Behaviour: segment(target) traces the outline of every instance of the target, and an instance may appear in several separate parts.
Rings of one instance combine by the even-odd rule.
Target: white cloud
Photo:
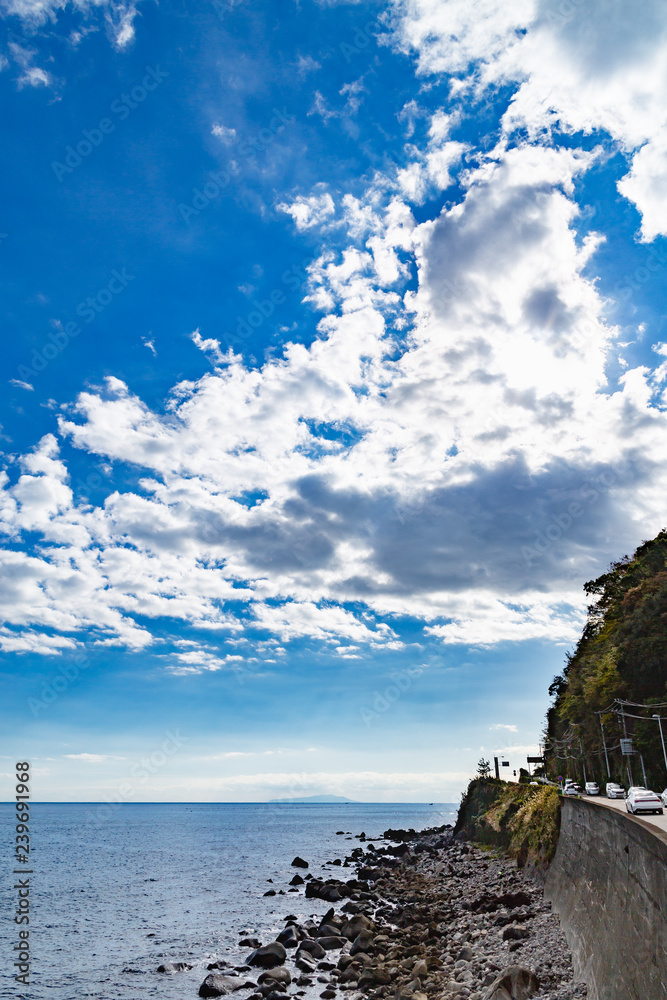
[[[406,164],[374,174],[364,192],[332,194],[321,186],[278,205],[301,231],[321,226],[323,251],[309,269],[308,303],[323,313],[312,345],[286,344],[283,355],[251,368],[196,330],[191,340],[215,365],[201,378],[176,385],[164,411],[154,411],[117,378],[82,393],[59,421],[60,438],[82,451],[135,469],[139,485],[112,493],[95,508],[76,503],[55,436],[47,436],[23,462],[18,479],[5,475],[0,496],[2,525],[12,544],[2,552],[7,629],[0,642],[51,652],[84,639],[142,649],[153,641],[146,619],[188,623],[231,642],[266,632],[286,643],[304,639],[347,658],[376,648],[401,649],[400,635],[383,618],[415,616],[433,642],[480,645],[528,639],[562,643],[576,638],[585,612],[580,583],[662,526],[667,475],[664,359],[607,381],[620,349],[593,276],[601,235],[585,227],[574,198],[577,183],[604,153],[549,145],[555,114],[568,129],[605,129],[635,157],[624,185],[642,209],[645,238],[662,227],[657,131],[641,106],[640,49],[654,86],[659,72],[651,34],[633,25],[628,53],[611,44],[622,21],[616,3],[602,34],[611,47],[609,65],[591,48],[594,31],[575,41],[576,62],[565,41],[600,10],[593,0],[576,23],[553,27],[537,5],[408,0],[395,26],[400,44],[417,50],[421,71],[458,73],[460,93],[511,79],[517,88],[500,141],[492,150],[472,152],[450,138],[456,114],[432,113],[422,146],[408,147]],[[214,647],[177,647],[168,668],[183,674],[246,668]],[[446,190],[455,175],[463,195],[434,218],[418,224],[410,207]],[[37,532],[43,544],[27,552],[15,543]],[[539,66],[533,35],[548,56]]]
[[[573,0],[564,13],[549,0],[528,0],[510,5],[498,0],[481,0],[473,5],[464,0],[401,0],[394,4],[392,41],[399,47],[415,54],[420,74],[454,74],[453,92],[482,91],[491,84],[515,84],[517,88],[504,120],[507,131],[525,128],[538,140],[555,125],[573,132],[603,130],[620,143],[631,159],[630,175],[618,185],[622,193],[635,202],[643,217],[642,230],[645,240],[666,229],[664,178],[665,130],[667,126],[667,62],[663,59],[667,37],[667,18],[662,0],[644,0],[638,17],[620,0]]]
[[[299,196],[290,204],[283,202],[277,205],[277,210],[291,215],[298,230],[302,231],[319,225],[335,213],[335,206],[331,196],[327,191],[307,197]]]
[[[58,15],[69,6],[84,17],[88,17],[95,9],[103,12],[107,34],[115,48],[122,50],[128,47],[134,39],[135,34],[134,21],[138,14],[137,3],[133,0],[126,2],[122,0],[3,0],[2,9],[0,13],[2,17],[14,16],[19,18],[27,29],[33,31],[37,28],[42,28],[50,22],[55,25],[57,30]],[[21,78],[23,85],[46,85],[52,82],[50,76],[42,70],[36,68],[26,72],[25,77]],[[81,32],[73,32],[70,37],[73,44],[77,44],[85,34],[93,30],[89,27]]]
[[[230,145],[235,142],[237,133],[235,129],[230,127],[225,126],[219,123],[214,123],[211,130],[212,134],[221,139],[226,145]]]
[[[506,730],[510,732],[517,733],[518,731],[517,726],[512,724],[495,724],[489,727],[490,730]]]
[[[76,754],[67,754],[63,755],[65,758],[75,760],[81,760],[92,763],[99,763],[111,760],[125,760],[126,758],[121,756],[97,754],[93,753],[80,753]]]

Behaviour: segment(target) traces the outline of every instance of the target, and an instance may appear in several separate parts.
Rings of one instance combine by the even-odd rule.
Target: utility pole
[[[495,772],[496,779],[500,779],[499,768],[499,760],[497,756],[494,756],[494,760]]]
[[[667,752],[665,749],[665,742],[661,722],[661,718],[659,714],[654,714],[653,717],[658,720],[659,727],[665,765],[667,771]]]
[[[644,787],[647,788],[647,783],[646,774],[644,766],[643,755],[639,752],[640,759],[644,781]]]
[[[623,726],[624,738],[627,739],[627,730],[625,716],[623,706],[623,702],[619,700],[619,704],[621,705],[620,712]],[[630,786],[634,784],[631,766],[629,756],[627,762],[627,768]]]
[[[599,714],[602,736],[603,745],[606,764],[607,771],[609,781],[611,778],[611,774],[610,769],[607,749],[605,735],[604,726],[602,720],[602,713]],[[667,766],[667,755],[666,757],[666,768]]]

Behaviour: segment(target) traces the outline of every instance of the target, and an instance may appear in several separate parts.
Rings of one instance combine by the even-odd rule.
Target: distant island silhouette
[[[292,803],[297,804],[320,803],[352,803],[356,801],[342,796],[329,795],[325,794],[323,795],[315,795],[303,797],[295,797],[274,799],[268,800],[269,804],[275,804]]]

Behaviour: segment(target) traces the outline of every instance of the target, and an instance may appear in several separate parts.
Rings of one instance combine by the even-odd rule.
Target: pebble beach
[[[453,839],[450,825],[420,832],[388,829],[382,838],[370,843],[362,832],[346,857],[332,859],[331,867],[354,869],[331,878],[315,878],[307,871],[308,861],[295,856],[290,884],[267,891],[273,895],[284,895],[286,906],[298,896],[330,902],[328,912],[301,918],[286,909],[283,928],[272,942],[247,937],[237,943],[251,949],[243,965],[228,965],[224,960],[212,963],[198,993],[204,998],[235,994],[242,1000],[284,1000],[288,997],[319,997],[324,1000],[348,997],[353,1000],[429,1000],[436,997],[457,1000],[573,1000],[586,997],[586,986],[575,982],[570,954],[557,918],[544,900],[540,876],[493,850],[487,850]],[[177,966],[162,968],[165,974],[178,974]]]

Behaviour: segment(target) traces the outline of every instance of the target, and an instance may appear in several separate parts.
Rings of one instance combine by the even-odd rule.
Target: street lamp
[[[659,714],[653,714],[653,718],[658,720],[661,739],[666,771],[667,769],[667,753],[665,749],[665,742],[661,722],[661,718]]]

